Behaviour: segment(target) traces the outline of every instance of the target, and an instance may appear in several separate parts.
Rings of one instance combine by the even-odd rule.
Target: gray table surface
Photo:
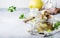
[[[6,38],[4,37],[8,38],[6,37],[11,38],[50,38],[48,37],[43,37],[39,35],[38,36],[36,35],[31,35],[27,32],[30,27],[30,25],[28,24],[23,23],[21,19],[19,19],[20,14],[24,13],[26,16],[29,12],[29,9],[20,9],[17,11],[11,13],[6,10],[5,11],[0,9],[0,38],[2,37]],[[58,33],[52,36],[54,38],[60,38],[60,33]],[[58,18],[60,18],[59,15],[60,17],[60,14],[58,14],[56,15],[54,16]]]

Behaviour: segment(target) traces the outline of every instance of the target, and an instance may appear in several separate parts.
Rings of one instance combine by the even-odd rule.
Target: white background
[[[29,1],[31,0],[0,0],[0,8],[6,8],[12,5],[13,5],[19,8],[24,8],[28,7]]]
[[[0,0],[0,8],[6,8],[12,5],[17,7],[18,8],[28,8],[29,6],[29,2],[32,0]],[[57,7],[60,8],[60,0],[53,0],[57,2]]]

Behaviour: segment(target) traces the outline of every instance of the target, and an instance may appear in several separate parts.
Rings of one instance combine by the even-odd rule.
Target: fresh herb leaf
[[[54,29],[58,29],[58,28],[60,25],[60,21],[57,21],[54,25]]]
[[[11,5],[8,9],[8,11],[12,12],[16,11],[16,7],[12,6]]]
[[[20,19],[21,19],[25,18],[24,14],[21,14],[19,18]]]

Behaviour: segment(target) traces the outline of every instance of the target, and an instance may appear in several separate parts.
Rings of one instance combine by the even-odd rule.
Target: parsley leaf
[[[24,14],[21,14],[19,18],[20,19],[21,19],[25,18]]]

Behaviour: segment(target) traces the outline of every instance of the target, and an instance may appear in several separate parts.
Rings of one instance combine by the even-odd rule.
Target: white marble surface
[[[0,10],[0,38],[2,37],[6,38],[4,37],[9,38],[49,38],[47,37],[43,37],[39,35],[40,36],[35,35],[31,35],[27,32],[30,27],[30,25],[28,24],[23,23],[21,20],[22,19],[19,19],[20,14],[24,13],[26,16],[29,12],[29,10],[23,9],[22,10],[20,9],[16,11],[12,13],[11,13],[6,10],[4,11],[5,10]],[[60,38],[60,33],[56,33],[58,34],[53,35],[54,38]],[[55,17],[60,18],[60,14],[56,15],[55,16]]]

